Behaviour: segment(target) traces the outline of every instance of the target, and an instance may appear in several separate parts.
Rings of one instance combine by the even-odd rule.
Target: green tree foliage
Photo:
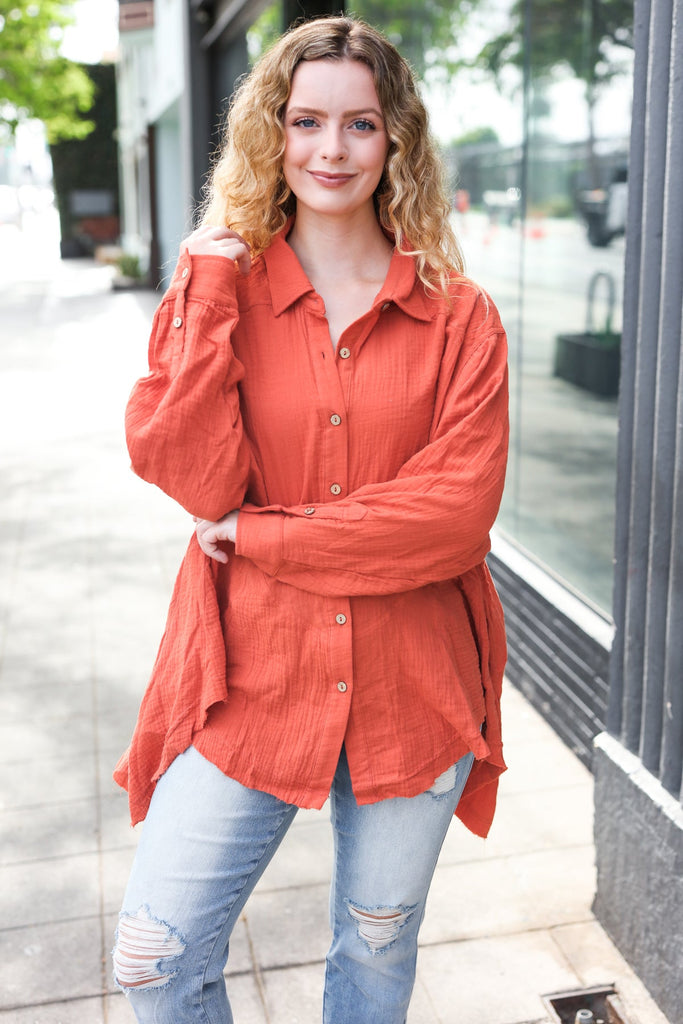
[[[55,0],[0,0],[0,123],[13,132],[20,121],[34,117],[45,123],[49,143],[71,138],[84,138],[93,130],[93,124],[82,116],[92,107],[95,87],[83,68],[62,56],[60,50],[64,28],[72,22],[68,3]]]
[[[499,143],[499,137],[495,129],[489,126],[482,126],[469,130],[452,141],[451,145],[455,147],[460,147],[485,143]]]
[[[607,82],[621,70],[616,55],[619,47],[633,48],[633,0],[534,0],[530,7],[530,42],[529,63],[533,75],[545,76],[562,67],[568,67],[576,77],[583,80],[593,89]],[[505,31],[488,41],[475,59],[475,64],[497,75],[508,65],[522,66],[524,62],[525,16],[525,0],[515,0],[511,8],[509,24]]]
[[[282,0],[274,0],[262,13],[250,27],[247,32],[247,44],[250,63],[254,63],[272,46],[282,33],[284,16]]]
[[[420,77],[430,70],[447,74],[452,66],[451,53],[469,18],[479,8],[480,0],[348,0],[347,9],[381,30],[392,41],[411,64]]]

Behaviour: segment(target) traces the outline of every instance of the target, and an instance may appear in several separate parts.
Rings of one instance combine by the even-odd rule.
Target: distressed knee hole
[[[366,944],[372,954],[380,953],[389,948],[397,938],[401,929],[414,912],[414,908],[396,908],[380,907],[371,909],[361,908],[348,902],[348,912],[357,924],[358,937]]]
[[[434,797],[438,797],[451,792],[455,786],[457,774],[457,765],[454,764],[438,777],[427,792]]]
[[[113,955],[115,979],[121,988],[151,989],[161,987],[169,983],[174,974],[163,970],[163,961],[178,957],[184,952],[185,945],[167,924],[155,919],[142,907],[135,915],[121,915],[116,944]]]

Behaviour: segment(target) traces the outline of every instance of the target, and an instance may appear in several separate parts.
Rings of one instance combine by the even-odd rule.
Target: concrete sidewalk
[[[39,225],[23,234],[0,227],[0,473],[0,835],[0,1021],[29,1024],[132,1024],[133,1015],[112,985],[109,956],[116,916],[137,836],[128,826],[126,799],[110,780],[112,767],[128,739],[159,641],[175,572],[192,527],[187,515],[129,471],[122,430],[122,412],[133,380],[146,371],[146,340],[156,297],[147,292],[112,292],[109,271],[85,260],[61,264]],[[520,695],[509,687],[503,705],[509,771],[502,781],[499,813],[489,840],[479,841],[454,821],[439,865],[425,921],[410,1024],[518,1024],[548,1020],[541,995],[595,984],[616,983],[632,1024],[667,1024],[593,917],[592,777]],[[319,1019],[323,961],[329,938],[325,910],[332,849],[326,810],[301,813],[252,899],[236,932],[228,974],[236,1024],[315,1024]]]

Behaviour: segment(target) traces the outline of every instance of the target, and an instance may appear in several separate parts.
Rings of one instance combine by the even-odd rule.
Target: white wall
[[[149,175],[148,127],[155,124],[157,152],[153,170],[156,176],[157,220],[162,267],[175,259],[178,243],[186,229],[189,218],[189,157],[180,143],[188,134],[182,122],[187,113],[184,102],[185,60],[184,34],[186,17],[185,0],[155,0],[153,28],[121,32],[119,62],[117,70],[120,169],[121,175],[122,242],[124,249],[136,253],[146,269],[151,239],[151,217]]]
[[[154,9],[155,24],[152,75],[152,86],[149,93],[149,102],[148,115],[151,122],[156,121],[183,93],[185,77],[184,26],[185,12],[182,0],[155,0]]]
[[[183,184],[183,173],[181,139],[180,104],[176,101],[156,123],[156,159],[157,215],[162,283],[167,283],[174,269],[177,259],[179,243],[186,232],[186,205],[183,200],[186,190]]]

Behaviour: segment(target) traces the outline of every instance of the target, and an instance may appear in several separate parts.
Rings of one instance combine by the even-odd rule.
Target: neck
[[[372,276],[371,271],[378,267],[385,268],[393,247],[380,227],[373,209],[359,211],[351,217],[339,218],[320,216],[304,209],[297,212],[296,219],[287,240],[309,276],[325,276],[327,272],[336,276],[343,274],[355,277]]]

